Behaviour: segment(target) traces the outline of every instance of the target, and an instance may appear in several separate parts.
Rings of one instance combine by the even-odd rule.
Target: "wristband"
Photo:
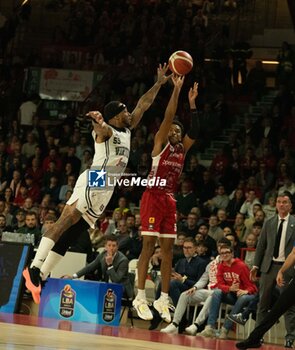
[[[78,276],[75,272],[72,276],[73,279],[77,279],[78,277]]]

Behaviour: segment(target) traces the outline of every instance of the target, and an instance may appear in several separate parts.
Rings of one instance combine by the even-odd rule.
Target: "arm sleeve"
[[[204,289],[208,283],[209,279],[209,264],[208,264],[205,271],[200,278],[195,284],[194,286],[199,290],[200,289]]]
[[[194,109],[190,111],[191,117],[191,125],[187,133],[188,137],[191,139],[197,139],[199,135],[200,131],[200,124],[199,117],[198,113],[196,109]]]

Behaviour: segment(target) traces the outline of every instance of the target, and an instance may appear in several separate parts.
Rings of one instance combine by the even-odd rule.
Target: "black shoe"
[[[288,339],[287,340],[286,338],[284,347],[287,348],[293,348],[294,340]]]
[[[248,320],[243,318],[242,313],[237,313],[239,314],[227,315],[227,317],[228,319],[235,323],[237,323],[244,326]]]
[[[235,344],[238,349],[243,349],[245,350],[249,348],[258,348],[262,345],[260,340],[253,340],[247,339],[243,341]]]
[[[159,314],[155,309],[152,310],[153,314],[153,318],[150,323],[150,325],[148,329],[151,330],[155,330],[159,325],[162,321],[162,319]]]

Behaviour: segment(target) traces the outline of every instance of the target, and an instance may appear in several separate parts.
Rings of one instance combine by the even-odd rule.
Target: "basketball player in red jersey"
[[[140,209],[142,229],[141,233],[143,237],[143,246],[138,265],[138,293],[132,304],[137,312],[139,317],[145,320],[151,320],[153,316],[146,299],[145,288],[145,282],[150,258],[153,253],[156,241],[159,237],[162,252],[161,273],[162,283],[162,289],[160,298],[154,301],[153,306],[157,310],[164,321],[171,322],[168,296],[172,265],[172,247],[174,243],[176,235],[176,202],[174,198],[174,193],[176,192],[177,182],[181,174],[186,154],[195,141],[194,139],[198,130],[198,119],[196,115],[193,115],[192,121],[192,125],[188,134],[183,137],[183,126],[178,122],[173,120],[177,109],[179,95],[183,84],[184,76],[178,76],[174,75],[172,79],[174,86],[172,94],[166,109],[164,118],[156,135],[155,134],[154,145],[152,152],[153,163],[148,179],[157,178],[166,179],[166,186],[161,186],[162,181],[160,181],[160,186],[148,186],[142,197]],[[198,94],[198,84],[194,82],[194,86],[189,91],[188,95],[190,107],[192,114],[196,114],[196,106],[195,101]]]

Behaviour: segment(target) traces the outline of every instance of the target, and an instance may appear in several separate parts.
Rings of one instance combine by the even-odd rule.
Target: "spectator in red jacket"
[[[215,337],[215,326],[218,316],[221,303],[227,303],[233,305],[230,315],[238,313],[252,300],[255,298],[257,291],[257,287],[250,279],[249,269],[243,261],[234,257],[232,247],[224,247],[220,249],[220,255],[222,262],[218,265],[217,280],[217,289],[215,289],[213,293],[207,325],[204,330],[204,331],[199,334],[206,337]],[[226,339],[233,323],[228,318],[221,329],[219,337],[221,339]]]

